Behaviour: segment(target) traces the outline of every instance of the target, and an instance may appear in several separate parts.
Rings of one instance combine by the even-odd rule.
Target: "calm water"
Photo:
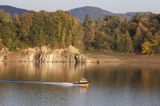
[[[93,64],[83,65],[50,63],[40,64],[41,65],[30,63],[0,63],[0,80],[17,80],[38,81],[57,82],[62,86],[50,85],[23,84],[11,83],[0,83],[0,106],[160,106],[160,68],[159,64],[100,64],[102,65]],[[72,86],[65,86],[60,82],[74,82],[79,80],[81,76],[85,76],[91,83],[90,88],[83,88]]]

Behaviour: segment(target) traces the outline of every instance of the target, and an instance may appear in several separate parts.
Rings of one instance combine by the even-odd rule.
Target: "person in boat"
[[[82,77],[81,77],[79,82],[75,82],[74,84],[84,85],[85,83],[85,85],[90,83],[88,81],[88,80]]]
[[[80,83],[87,83],[88,82],[87,79],[86,79],[82,77],[81,76]]]
[[[73,83],[82,87],[89,88],[89,84],[90,85],[88,80],[82,77],[81,77],[79,82],[77,82]]]

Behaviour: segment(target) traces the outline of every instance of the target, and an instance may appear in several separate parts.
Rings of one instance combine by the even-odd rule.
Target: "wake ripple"
[[[73,83],[63,82],[47,82],[33,81],[24,81],[10,80],[0,80],[0,83],[13,83],[26,84],[35,84],[48,85],[62,86],[70,87],[68,86],[74,86],[74,84]]]

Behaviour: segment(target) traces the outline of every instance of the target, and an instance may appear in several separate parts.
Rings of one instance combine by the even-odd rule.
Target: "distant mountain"
[[[122,14],[124,13],[116,13],[113,15],[118,16],[123,16],[128,20],[129,20],[137,13],[139,12],[128,12],[126,13]]]
[[[123,15],[124,16],[126,17],[126,19],[130,19],[136,14],[138,13],[136,12],[128,12]]]
[[[115,14],[118,16],[123,16],[128,20],[129,20],[138,13],[139,14],[143,15],[146,14],[154,14],[151,12],[128,12],[124,14]]]
[[[129,20],[137,13],[143,14],[150,13],[152,12],[134,12],[120,13],[114,13],[104,10],[100,8],[88,6],[84,6],[86,7],[76,8],[68,11],[71,13],[71,14],[79,19],[80,19],[81,22],[83,22],[85,17],[87,14],[89,15],[94,19],[102,18],[106,16],[123,16],[128,20]]]
[[[81,22],[83,22],[86,15],[88,14],[89,15],[94,19],[103,18],[101,17],[113,15],[113,13],[102,9],[100,8],[88,6],[84,6],[86,7],[76,8],[68,11],[71,13],[71,14],[79,19],[80,19]]]
[[[83,22],[85,18],[86,15],[89,15],[94,19],[102,18],[106,16],[123,16],[128,20],[129,20],[137,13],[135,12],[129,12],[124,14],[120,13],[114,13],[104,10],[100,8],[88,6],[83,7],[77,8],[70,10],[69,11],[71,14],[79,19],[80,19],[81,22]]]
[[[0,5],[0,9],[3,9],[4,11],[9,13],[13,15],[16,14],[20,14],[32,12],[29,10],[23,9],[10,6],[6,5]]]
[[[120,13],[113,13],[106,10],[104,10],[100,8],[88,6],[83,7],[77,8],[70,10],[69,11],[72,15],[76,17],[82,22],[83,22],[85,17],[87,14],[91,16],[94,19],[102,18],[106,16],[113,16],[111,15],[118,16],[122,16],[126,17],[127,20],[130,20],[137,12],[129,12],[124,14]],[[28,10],[15,7],[6,5],[0,5],[0,9],[3,9],[4,11],[9,13],[13,15],[16,14],[20,14],[32,12],[31,10]],[[138,12],[139,13],[143,13],[143,14],[146,12]]]

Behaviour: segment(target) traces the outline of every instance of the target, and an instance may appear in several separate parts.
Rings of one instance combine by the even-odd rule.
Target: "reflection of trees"
[[[6,69],[6,64],[2,62],[0,62],[0,77],[2,80],[2,75],[3,77]]]
[[[1,63],[0,66],[1,66],[0,69],[0,74],[2,79],[18,80],[26,80],[34,76],[35,75],[34,71],[35,73],[35,68],[33,63],[28,62],[26,63],[20,63],[11,62],[7,63]]]
[[[100,68],[96,68],[98,67],[96,66],[93,66],[86,70],[93,70],[86,73],[89,73],[87,74],[89,78],[90,79],[94,80],[97,79],[101,85],[112,86],[110,85],[118,87],[128,86],[143,87],[147,87],[160,86],[159,84],[160,80],[160,73],[158,65],[150,65],[146,64],[142,65],[143,64],[138,65],[124,64],[125,65],[120,65],[115,67],[114,65],[106,65],[98,66]],[[146,66],[147,65],[149,66]]]

